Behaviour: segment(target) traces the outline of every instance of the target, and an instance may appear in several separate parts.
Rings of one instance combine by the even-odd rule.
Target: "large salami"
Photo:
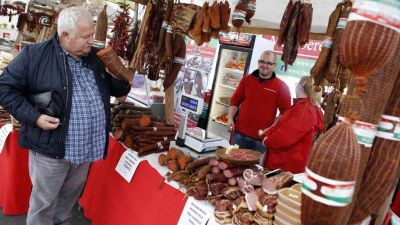
[[[305,225],[339,225],[341,220],[345,213],[346,207],[351,201],[358,169],[358,165],[360,158],[360,148],[358,144],[354,133],[350,124],[346,123],[342,123],[337,125],[320,137],[317,143],[310,153],[310,157],[306,167],[306,176],[302,188],[301,222]]]
[[[396,15],[400,15],[400,8],[391,5],[387,5],[380,1],[361,1],[356,1],[349,16],[349,21],[343,33],[340,55],[341,63],[351,71],[358,81],[356,84],[359,91],[365,91],[367,77],[375,72],[391,59],[394,53],[395,47],[399,39],[400,22],[396,19]]]
[[[378,137],[375,142],[371,152],[371,156],[364,174],[364,179],[352,214],[351,223],[361,222],[360,221],[370,214],[377,211],[394,188],[398,180],[400,168],[400,87],[400,80],[399,77],[396,83],[396,87],[393,91],[390,101],[387,105],[380,127],[378,129]],[[392,126],[392,130],[388,127]]]

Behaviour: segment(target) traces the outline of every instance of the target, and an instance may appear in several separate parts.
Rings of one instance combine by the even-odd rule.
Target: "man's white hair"
[[[73,6],[64,9],[60,12],[58,17],[57,24],[57,30],[59,37],[64,32],[65,32],[73,36],[75,36],[77,26],[76,25],[83,20],[93,21],[93,17],[86,9],[81,6]]]

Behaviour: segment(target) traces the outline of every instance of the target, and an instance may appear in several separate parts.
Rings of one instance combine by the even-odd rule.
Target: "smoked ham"
[[[220,6],[220,27],[222,32],[228,32],[229,30],[229,25],[228,25],[230,17],[231,10],[229,4],[227,0],[224,1],[226,2],[222,3],[221,1]]]

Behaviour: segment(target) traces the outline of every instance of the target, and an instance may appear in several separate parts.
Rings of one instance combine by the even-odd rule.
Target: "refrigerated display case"
[[[226,122],[227,124],[227,116],[230,100],[234,92],[242,77],[247,74],[251,58],[255,37],[254,35],[245,34],[241,34],[240,38],[234,42],[227,36],[221,35],[220,41],[220,45],[214,79],[212,88],[212,92],[207,121],[206,130],[219,136],[227,140],[230,140],[230,132],[227,131]]]

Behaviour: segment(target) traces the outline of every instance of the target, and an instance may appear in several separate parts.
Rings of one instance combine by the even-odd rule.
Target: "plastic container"
[[[287,206],[296,211],[301,211],[301,192],[299,192],[293,189],[289,188],[286,188],[279,190],[278,206],[281,201],[283,203]]]
[[[278,216],[280,215],[276,216],[275,214],[273,224],[276,225],[291,225],[291,224],[285,221],[281,218]]]
[[[282,211],[279,212],[277,211],[274,216],[276,218],[274,219],[278,221],[282,224],[289,225],[302,225],[301,222],[302,221],[298,218],[294,218],[283,213],[282,212]]]
[[[292,209],[293,208],[288,207],[285,203],[281,202],[277,205],[276,209],[277,213],[279,211],[280,213],[291,217],[296,220],[300,220],[301,216],[300,218],[301,213],[300,211]]]
[[[292,186],[291,185],[291,189],[295,190],[301,193],[301,189],[302,185],[301,183],[298,183],[296,184]]]

